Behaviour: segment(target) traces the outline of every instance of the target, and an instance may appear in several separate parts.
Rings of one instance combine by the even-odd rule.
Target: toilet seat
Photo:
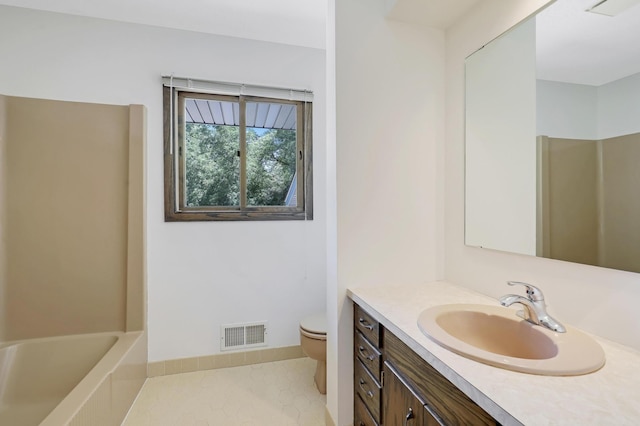
[[[300,321],[300,332],[305,336],[313,339],[320,340],[326,340],[327,323],[325,314],[317,314],[307,317]]]
[[[311,339],[318,340],[326,340],[326,334],[323,334],[311,333],[307,331],[302,328],[300,328],[300,333],[304,336]]]

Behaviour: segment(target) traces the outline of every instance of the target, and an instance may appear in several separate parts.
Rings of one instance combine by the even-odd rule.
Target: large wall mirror
[[[557,0],[534,16],[521,23],[468,57],[465,64],[466,93],[465,166],[465,244],[475,246],[636,272],[640,272],[640,0]]]

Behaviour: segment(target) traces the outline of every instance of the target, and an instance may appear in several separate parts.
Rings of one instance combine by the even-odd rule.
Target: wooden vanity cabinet
[[[426,426],[449,425],[499,425],[493,418],[391,332],[387,330],[358,305],[354,303],[354,426]]]
[[[382,358],[380,348],[382,331],[379,323],[357,305],[354,305],[354,426],[377,426],[381,425],[382,403]]]

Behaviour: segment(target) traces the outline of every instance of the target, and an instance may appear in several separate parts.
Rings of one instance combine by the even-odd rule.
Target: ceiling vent
[[[640,0],[603,0],[586,10],[590,12],[610,16],[616,16],[628,9],[639,4],[640,4]]]

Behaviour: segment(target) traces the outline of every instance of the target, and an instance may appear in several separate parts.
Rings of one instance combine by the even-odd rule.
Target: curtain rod
[[[173,87],[198,90],[223,91],[232,91],[239,94],[253,94],[268,95],[278,91],[278,97],[283,98],[288,96],[297,100],[311,100],[313,97],[313,91],[306,89],[298,89],[258,85],[217,81],[183,77],[170,76],[162,75],[163,84]]]

